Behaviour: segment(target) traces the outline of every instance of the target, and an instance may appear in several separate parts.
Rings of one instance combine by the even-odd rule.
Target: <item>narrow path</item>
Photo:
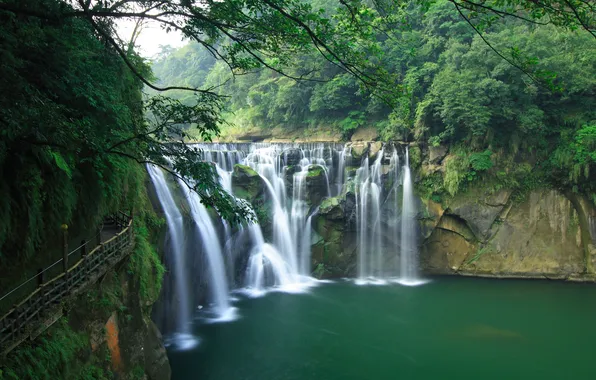
[[[0,317],[0,353],[4,355],[26,339],[34,339],[62,315],[62,303],[65,299],[75,296],[89,286],[94,283],[113,266],[129,253],[134,242],[131,216],[121,213],[113,215],[105,224],[99,236],[102,243],[99,247],[91,240],[69,253],[68,262],[68,268],[66,272],[61,258],[43,271],[43,276],[34,276],[8,293],[15,297],[27,292],[32,284],[35,289],[8,312]],[[59,274],[50,276],[56,267]],[[10,299],[6,295],[2,297],[6,303]],[[40,283],[39,278],[44,278]]]

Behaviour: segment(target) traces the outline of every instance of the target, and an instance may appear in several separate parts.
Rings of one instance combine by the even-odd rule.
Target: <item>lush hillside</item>
[[[0,174],[3,179],[0,189],[0,256],[1,262],[29,259],[41,248],[45,250],[59,242],[61,223],[70,224],[72,235],[93,229],[103,216],[119,209],[130,210],[139,187],[131,173],[135,171],[135,165],[126,158],[103,153],[104,148],[132,131],[143,117],[141,92],[142,84],[130,74],[117,54],[96,37],[88,23],[80,19],[48,20],[0,12],[1,23],[0,42],[2,46],[0,72],[0,121],[2,125],[2,137],[0,141]],[[47,0],[34,2],[38,9],[57,9],[60,1]]]
[[[57,19],[51,16],[68,9],[64,2],[55,0],[18,2],[32,12],[43,12],[47,17],[35,17],[0,10],[0,178],[0,292],[2,296],[28,278],[34,276],[38,269],[56,261],[62,254],[62,224],[68,224],[71,248],[84,239],[94,238],[98,227],[106,215],[118,211],[135,212],[136,245],[129,259],[125,259],[121,268],[113,271],[97,287],[93,287],[81,297],[64,303],[65,310],[76,309],[33,342],[26,342],[1,360],[0,379],[93,378],[102,379],[111,376],[110,355],[105,342],[103,327],[112,314],[126,311],[128,326],[120,325],[122,335],[154,336],[147,315],[160,290],[163,268],[158,254],[149,241],[148,226],[154,231],[159,222],[147,201],[144,166],[126,156],[110,153],[108,148],[127,136],[137,133],[144,119],[141,81],[134,77],[114,49],[98,37],[87,21],[76,18]],[[6,298],[0,305],[2,315],[20,299]],[[150,69],[131,51],[128,57],[146,72]],[[141,358],[126,362],[128,372],[134,364],[143,373]],[[136,150],[126,148],[122,153],[135,154]],[[128,287],[139,297],[128,297]]]
[[[375,34],[381,53],[378,63],[388,69],[401,93],[395,104],[389,104],[363,90],[356,79],[316,54],[294,56],[296,74],[305,69],[313,70],[312,81],[297,81],[268,70],[233,77],[223,62],[217,62],[200,45],[192,44],[172,52],[165,51],[152,63],[157,78],[181,84],[215,86],[227,96],[228,118],[233,124],[227,132],[231,138],[250,128],[285,130],[289,134],[296,128],[336,129],[348,139],[357,128],[375,126],[383,140],[394,139],[415,141],[426,146],[449,145],[456,154],[444,175],[425,173],[425,192],[437,196],[453,194],[489,170],[495,186],[533,186],[533,182],[548,181],[554,185],[594,194],[596,131],[596,44],[593,36],[583,30],[570,30],[551,25],[537,25],[520,18],[510,17],[482,26],[481,35],[475,31],[449,0],[431,2],[428,8],[413,0],[397,17],[400,22]],[[328,10],[334,8],[333,2],[324,2]],[[172,94],[183,99],[182,94]]]

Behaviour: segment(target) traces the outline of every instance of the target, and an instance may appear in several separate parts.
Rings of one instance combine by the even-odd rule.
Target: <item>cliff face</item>
[[[144,187],[131,189],[135,213],[133,222],[134,244],[125,256],[94,282],[50,310],[46,310],[44,320],[55,322],[30,341],[25,341],[0,359],[0,379],[145,379],[166,380],[170,378],[170,367],[160,332],[149,316],[160,294],[165,270],[159,252],[152,243],[159,241],[163,225],[152,209]]]
[[[596,207],[584,196],[549,188],[538,188],[520,197],[513,197],[514,190],[506,188],[495,189],[489,184],[477,181],[452,197],[445,197],[440,204],[419,193],[417,208],[420,271],[431,274],[452,274],[501,277],[528,277],[582,280],[594,280],[596,261]],[[347,165],[347,180],[339,197],[323,200],[313,222],[312,267],[317,277],[334,277],[355,276],[357,267],[358,253],[355,220],[355,196],[353,179],[356,166]],[[445,171],[445,162],[449,150],[444,146],[422,151],[416,147],[410,146],[410,158],[418,182],[422,181],[421,173],[440,173]],[[383,266],[390,269],[396,264],[400,249],[398,236],[390,234],[382,237]],[[374,158],[381,145],[377,142],[352,142],[351,147],[352,163],[359,162],[364,157]],[[388,197],[382,204],[382,223],[386,232],[400,224],[399,211],[393,210]],[[384,189],[390,189],[392,185],[390,176],[383,175]]]
[[[149,317],[149,312],[159,292],[156,272],[145,259],[142,245],[137,237],[137,245],[131,255],[123,260],[80,295],[63,303],[61,310],[62,315],[55,323],[33,341],[24,342],[5,357],[0,370],[0,379],[54,378],[73,379],[88,378],[105,379],[109,378],[166,380],[170,378],[170,369],[160,332]]]
[[[567,191],[563,192],[543,185],[521,195],[515,188],[496,186],[490,180],[490,176],[485,176],[486,180],[476,180],[452,197],[443,197],[441,205],[429,199],[421,199],[419,216],[421,236],[420,247],[420,262],[422,270],[431,273],[505,277],[530,277],[587,280],[594,280],[594,271],[596,235],[595,223],[596,207],[585,196]],[[418,172],[421,177],[435,172],[445,178],[450,157],[448,147],[436,147],[423,151]],[[517,163],[511,171],[524,165],[531,167],[528,163]]]
[[[586,215],[593,215],[594,210],[585,199],[577,203],[581,207],[579,211],[565,195],[553,189],[543,189],[532,191],[523,202],[515,202],[509,199],[511,191],[503,190],[491,195],[480,187],[455,197],[446,207],[430,201],[426,202],[427,217],[422,220],[423,239],[420,254],[422,268],[431,273],[498,276],[564,278],[589,278],[593,276],[593,264],[596,259],[594,247],[596,235],[585,227],[589,225]]]

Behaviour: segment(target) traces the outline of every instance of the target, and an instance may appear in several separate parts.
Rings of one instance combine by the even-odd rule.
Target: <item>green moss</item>
[[[134,220],[135,246],[128,259],[127,273],[120,270],[111,270],[95,285],[76,298],[63,303],[66,317],[62,318],[35,340],[24,342],[9,354],[0,365],[0,379],[112,379],[113,375],[110,371],[110,355],[106,345],[102,345],[95,352],[91,352],[91,344],[89,336],[86,331],[104,323],[114,311],[118,312],[126,322],[133,325],[139,321],[132,321],[135,316],[126,306],[129,300],[126,289],[138,291],[139,302],[143,307],[155,301],[159,295],[164,269],[157,251],[150,241],[150,236],[158,236],[157,232],[163,225],[163,220],[157,217],[150,206],[145,188],[137,184],[143,184],[146,174],[141,165],[130,169],[129,184],[135,185],[128,190],[137,190],[136,196],[120,195],[136,211]],[[146,308],[142,310],[146,317],[150,310]]]
[[[148,239],[149,233],[147,227],[142,226],[135,226],[135,247],[130,257],[129,264],[129,273],[138,276],[140,296],[143,301],[152,303],[156,301],[159,295],[163,278],[165,272],[165,268],[162,263],[155,246],[150,243]]]
[[[324,175],[324,169],[319,165],[310,165],[308,169],[307,177],[319,177],[323,175]]]
[[[81,369],[75,364],[79,355],[89,348],[88,337],[84,334],[73,331],[68,324],[66,318],[61,318],[54,326],[33,342],[25,342],[9,354],[3,364],[0,379],[12,380],[23,379],[54,379],[75,378]],[[91,364],[84,370],[99,372],[104,370]]]
[[[443,184],[448,193],[453,197],[459,191],[461,186],[464,184],[467,177],[469,166],[469,161],[466,155],[462,154],[455,154],[447,157],[445,161],[445,174],[443,180]]]
[[[421,149],[417,146],[411,146],[407,149],[409,150],[409,155],[410,167],[414,168],[415,169],[419,167],[421,165],[422,161],[422,156]]]
[[[314,277],[319,279],[323,278],[326,272],[325,266],[323,263],[319,263],[313,272]]]
[[[415,187],[417,195],[424,199],[431,199],[439,204],[447,195],[444,187],[443,175],[439,172],[435,172],[425,176],[419,181],[415,183]]]
[[[235,166],[234,164],[234,172],[240,172],[249,177],[254,177],[259,175],[255,170],[248,166],[240,164],[236,164]]]
[[[262,228],[266,229],[270,226],[271,222],[271,218],[272,212],[271,208],[272,206],[270,202],[266,202],[265,203],[261,196],[257,201],[253,207],[258,220]]]
[[[321,214],[325,214],[329,212],[333,207],[335,207],[339,206],[340,202],[338,197],[330,197],[332,198],[327,198],[323,199],[320,205],[320,212]]]
[[[239,164],[235,164],[232,177],[233,192],[238,197],[247,200],[254,206],[257,199],[264,191],[264,184],[258,173],[251,168],[247,166]]]
[[[144,378],[145,372],[143,368],[139,366],[135,366],[131,372],[131,376],[133,380],[139,380]]]

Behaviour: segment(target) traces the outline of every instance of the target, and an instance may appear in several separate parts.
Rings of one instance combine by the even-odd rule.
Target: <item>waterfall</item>
[[[192,217],[198,234],[199,234],[204,253],[206,255],[209,268],[209,287],[213,306],[212,310],[215,315],[215,321],[225,321],[234,319],[234,308],[230,307],[229,294],[229,290],[222,248],[215,228],[205,206],[201,203],[200,198],[196,192],[188,188],[184,183],[180,182],[180,185],[185,189],[184,193],[189,204]]]
[[[172,272],[175,282],[175,291],[178,297],[176,316],[176,344],[183,348],[192,348],[195,344],[194,340],[189,336],[190,330],[190,300],[187,273],[185,269],[184,250],[183,221],[182,216],[175,203],[162,170],[153,165],[147,165],[147,169],[153,184],[154,184],[158,199],[165,214],[170,244],[170,251],[173,257],[174,267]]]
[[[406,147],[405,163],[403,170],[403,193],[402,206],[401,229],[400,275],[399,282],[405,285],[416,285],[420,283],[417,272],[418,262],[417,255],[415,218],[416,214],[415,199],[413,193],[413,188],[409,164],[409,149]]]
[[[369,167],[369,158],[365,157],[356,173],[357,193],[356,213],[358,229],[359,262],[358,271],[358,279],[360,284],[371,283],[382,283],[382,278],[385,277],[382,247],[381,241],[382,237],[381,214],[381,190],[382,186],[381,179],[381,165],[384,153],[382,148],[371,167]]]
[[[395,145],[390,159],[390,165],[393,169],[392,173],[393,177],[393,184],[392,188],[393,196],[393,226],[392,230],[395,241],[400,241],[400,236],[401,230],[400,226],[401,216],[398,223],[398,212],[401,208],[400,197],[399,198],[400,175],[401,171],[400,160],[399,156],[397,152],[397,148]],[[396,255],[393,263],[395,268],[400,268],[399,255]]]
[[[199,298],[189,293],[187,272],[207,276],[210,306],[206,311],[215,314],[215,320],[229,320],[235,316],[229,292],[239,287],[250,296],[259,296],[271,290],[300,292],[312,285],[311,250],[314,223],[324,221],[316,218],[322,198],[340,195],[346,212],[344,239],[354,237],[357,253],[357,284],[384,284],[397,278],[400,283],[410,285],[419,283],[417,268],[415,203],[407,148],[403,154],[398,145],[381,145],[374,157],[370,155],[370,145],[364,152],[359,166],[354,161],[356,145],[324,143],[302,144],[280,143],[202,143],[193,145],[203,159],[215,165],[223,189],[233,196],[233,172],[236,164],[243,164],[253,169],[262,181],[264,194],[259,202],[266,202],[266,207],[257,209],[271,222],[262,226],[257,223],[234,227],[207,211],[196,192],[184,191],[201,249],[186,246],[187,253],[204,254],[206,269],[185,268],[182,218],[167,187],[163,173],[153,166],[148,168],[166,214],[172,245],[170,252],[174,266],[173,275],[176,291],[180,298],[177,327],[188,326],[194,299],[197,303]]]
[[[339,156],[338,163],[338,168],[336,176],[336,194],[340,193],[343,187],[345,180],[345,169],[346,165],[351,165],[351,156],[350,158],[351,150],[351,145],[345,145],[342,150]]]
[[[283,288],[288,289],[294,282],[288,268],[286,263],[275,247],[265,241],[260,228],[257,224],[251,224],[248,228],[253,247],[250,256],[247,269],[247,293],[252,296],[258,296],[264,294],[264,290],[267,276],[273,278],[274,284]]]
[[[331,179],[334,151],[335,146],[328,146],[324,144],[303,144],[297,145],[267,144],[252,144],[244,163],[252,168],[262,177],[273,205],[273,242],[266,250],[269,256],[259,256],[254,262],[251,258],[251,264],[260,263],[263,259],[271,265],[276,263],[279,255],[285,264],[283,272],[280,267],[273,272],[288,277],[293,284],[311,284],[310,253],[311,219],[308,215],[310,207],[306,195],[307,180],[309,175],[309,170],[320,168],[325,179],[325,196],[331,196]],[[284,178],[288,170],[292,170],[291,186],[292,190],[289,196],[286,187],[286,182]],[[285,281],[278,278],[274,283],[283,285],[287,288]],[[262,255],[262,250],[255,250],[256,254]]]

